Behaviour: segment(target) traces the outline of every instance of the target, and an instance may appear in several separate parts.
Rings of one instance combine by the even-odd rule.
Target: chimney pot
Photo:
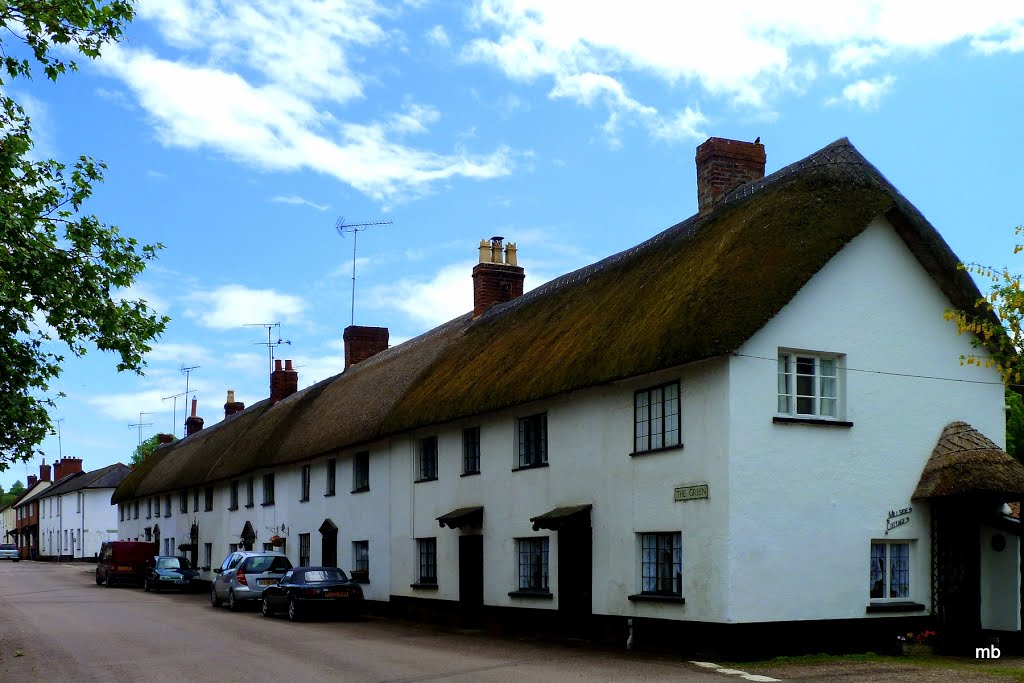
[[[353,325],[345,328],[343,335],[345,347],[345,369],[365,360],[388,348],[389,342],[389,329],[384,327],[357,326]]]
[[[35,475],[27,475],[27,481],[28,483],[26,488],[29,490],[38,482],[38,477]]]
[[[235,401],[235,397],[234,390],[227,390],[226,402],[231,403]]]
[[[47,482],[51,481],[51,470],[50,466],[46,465],[45,458],[43,458],[40,468],[39,480],[42,481]]]
[[[188,436],[203,429],[204,419],[196,415],[197,411],[197,399],[193,398],[192,400],[191,415],[185,419],[185,436]]]
[[[233,415],[244,410],[244,403],[238,402],[235,399],[235,391],[229,389],[227,392],[226,402],[224,406],[225,414],[225,418],[231,417]]]
[[[281,371],[282,369],[282,361],[279,359],[275,359],[275,371]]]
[[[741,186],[764,177],[765,172],[766,156],[764,147],[759,141],[751,142],[712,137],[699,146],[696,151],[696,163],[698,206],[699,213],[704,214],[710,211],[731,191]]]
[[[191,403],[191,417],[196,417],[197,409],[197,400],[196,398],[192,398]]]
[[[523,295],[525,274],[524,269],[517,264],[517,250],[514,243],[509,243],[506,253],[507,259],[502,259],[502,243],[504,237],[496,236],[491,238],[492,262],[480,262],[472,270],[474,293],[474,306],[473,317],[477,318],[494,305],[509,301]],[[485,242],[481,241],[481,253]]]
[[[161,445],[173,443],[174,439],[174,435],[165,433],[157,433],[157,439],[158,445]]]

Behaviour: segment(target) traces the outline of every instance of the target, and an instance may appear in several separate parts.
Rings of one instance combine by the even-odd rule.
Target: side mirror
[[[221,574],[222,573],[222,569],[219,567],[213,569],[213,572],[217,574]]]

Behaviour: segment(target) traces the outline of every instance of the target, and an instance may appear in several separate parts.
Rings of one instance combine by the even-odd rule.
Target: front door
[[[589,523],[585,525],[567,525],[558,530],[558,579],[559,611],[566,631],[571,635],[585,636],[592,612],[592,532]]]
[[[338,534],[338,528],[330,519],[326,519],[319,530],[322,535],[322,545],[321,566],[334,567],[338,566],[337,552]]]
[[[472,627],[479,626],[481,622],[484,599],[483,590],[484,586],[483,577],[483,535],[464,535],[459,537],[459,587],[460,619],[463,627]]]

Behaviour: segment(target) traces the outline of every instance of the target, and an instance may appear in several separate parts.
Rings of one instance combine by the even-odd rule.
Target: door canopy
[[[918,500],[984,499],[999,502],[1019,500],[1024,496],[1024,467],[991,440],[966,422],[958,421],[947,424],[922,472],[920,480],[912,498]]]
[[[319,529],[319,532],[324,535],[331,534],[335,534],[338,532],[338,528],[336,524],[334,524],[332,520],[328,518],[329,519],[325,519]]]

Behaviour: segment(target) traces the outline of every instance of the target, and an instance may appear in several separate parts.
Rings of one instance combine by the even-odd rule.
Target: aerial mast
[[[343,217],[339,217],[336,223],[335,227],[340,236],[344,238],[346,234],[353,234],[352,283],[351,320],[350,325],[354,325],[355,288],[356,282],[356,261],[357,239],[358,233],[364,231],[369,227],[387,225],[391,225],[393,221],[383,221],[352,223],[345,223]]]

